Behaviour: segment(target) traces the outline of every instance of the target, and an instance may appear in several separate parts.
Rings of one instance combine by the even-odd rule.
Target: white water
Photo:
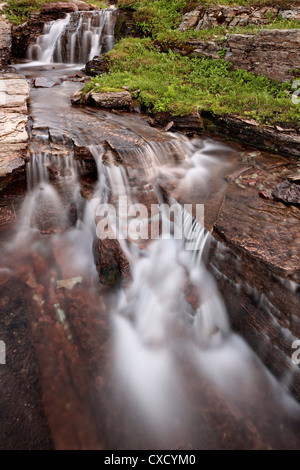
[[[121,288],[115,295],[116,301],[110,311],[115,395],[112,399],[112,406],[118,406],[129,423],[132,414],[152,436],[154,445],[169,439],[174,447],[178,441],[172,441],[172,434],[179,435],[185,443],[195,442],[193,423],[195,419],[188,395],[189,379],[200,383],[195,408],[205,416],[208,398],[202,394],[201,384],[206,381],[221,396],[239,409],[240,424],[253,412],[253,422],[260,421],[257,403],[260,398],[261,383],[270,390],[270,396],[280,396],[279,404],[284,407],[286,399],[279,384],[259,365],[256,357],[243,340],[232,332],[225,306],[214,279],[205,267],[204,259],[211,242],[210,234],[187,213],[183,211],[187,239],[195,239],[193,252],[185,250],[185,240],[164,239],[164,232],[159,240],[150,241],[143,247],[137,241],[120,240],[120,244],[130,263],[133,280],[129,286]],[[87,203],[80,197],[77,170],[71,153],[67,158],[44,153],[38,144],[32,147],[31,162],[28,166],[29,191],[21,213],[21,222],[18,227],[18,239],[11,244],[30,243],[30,235],[40,230],[36,220],[49,210],[54,211],[57,224],[63,227],[68,221],[66,194],[77,207],[79,215],[75,226],[66,228],[61,234],[51,234],[53,244],[59,238],[64,247],[65,266],[71,268],[72,276],[79,276],[85,272],[95,279],[97,275],[91,247],[96,238],[95,214],[99,203],[117,203],[119,197],[127,196],[128,205],[136,203],[139,190],[155,189],[159,202],[161,198],[159,183],[165,176],[176,179],[182,191],[198,187],[209,187],[211,179],[218,176],[225,164],[213,156],[220,151],[226,156],[227,147],[208,140],[190,140],[174,135],[174,141],[147,144],[143,147],[120,152],[125,161],[128,153],[136,163],[133,167],[118,165],[101,145],[89,147],[97,165],[98,179],[93,195]],[[287,411],[298,415],[300,409],[287,398]],[[49,177],[50,166],[55,167],[57,175],[55,187]],[[206,419],[205,424],[207,433],[213,433],[215,424]],[[257,371],[265,377],[264,382],[257,378]],[[133,443],[136,437],[128,424]],[[186,292],[193,290],[192,301]],[[74,50],[76,33],[71,42]],[[123,206],[124,213],[129,207]]]
[[[88,12],[76,12],[67,14],[66,18],[50,22],[45,24],[43,35],[38,37],[35,44],[30,46],[27,53],[27,58],[32,61],[38,61],[44,64],[57,63],[84,64],[96,56],[109,51],[114,46],[114,33],[115,17],[112,9]]]

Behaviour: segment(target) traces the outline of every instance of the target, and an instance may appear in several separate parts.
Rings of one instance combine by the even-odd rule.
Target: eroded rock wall
[[[10,59],[11,49],[12,40],[11,35],[11,24],[5,19],[1,17],[0,18],[0,68],[3,69],[8,63]]]
[[[196,31],[217,26],[225,26],[228,32],[227,39],[222,45],[218,40],[192,40],[188,43],[193,55],[201,55],[212,58],[217,58],[221,56],[232,63],[236,69],[245,69],[255,74],[261,74],[278,81],[289,81],[300,76],[300,29],[262,29],[278,17],[285,19],[300,20],[300,7],[293,7],[289,10],[281,10],[267,7],[263,8],[245,7],[218,6],[213,8],[207,8],[201,7],[185,15],[179,28],[180,30],[195,29]],[[233,27],[244,27],[248,25],[258,26],[262,28],[258,34],[229,34]]]

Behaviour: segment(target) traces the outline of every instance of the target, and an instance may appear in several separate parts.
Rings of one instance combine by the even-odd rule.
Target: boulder
[[[85,1],[77,0],[73,0],[72,3],[78,7],[79,11],[88,11],[98,9],[98,7],[95,8],[95,5],[91,5],[84,2]]]
[[[69,3],[60,2],[56,3],[52,3],[44,4],[42,6],[42,13],[62,12],[68,13],[73,12],[79,11],[79,7],[74,3]]]
[[[274,198],[287,204],[294,204],[299,205],[300,203],[300,185],[288,181],[284,181],[284,182],[276,186],[272,191],[272,195]]]
[[[50,88],[58,84],[58,83],[52,80],[48,79],[44,77],[37,77],[34,81],[34,87],[39,88]]]
[[[91,76],[96,76],[108,72],[108,60],[106,56],[107,55],[105,55],[98,57],[94,57],[92,60],[88,61],[84,69],[85,73]]]
[[[111,109],[130,109],[132,104],[132,99],[131,94],[127,91],[120,92],[115,92],[95,93],[91,93],[91,102],[97,104],[95,105],[102,108]]]

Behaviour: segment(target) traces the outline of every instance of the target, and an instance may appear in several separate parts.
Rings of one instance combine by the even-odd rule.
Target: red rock
[[[258,193],[261,198],[268,200],[270,199],[270,195],[265,191],[259,191],[259,193]]]
[[[75,12],[79,10],[78,6],[73,3],[69,3],[60,2],[56,3],[52,3],[44,4],[42,6],[42,13],[60,12],[64,12],[68,13],[71,12]]]

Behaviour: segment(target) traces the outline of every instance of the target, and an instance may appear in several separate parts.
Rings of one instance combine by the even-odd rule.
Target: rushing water
[[[43,35],[38,37],[35,44],[31,45],[28,50],[27,56],[29,60],[38,61],[46,64],[53,63],[71,63],[83,64],[90,60],[95,56],[109,51],[114,46],[114,33],[115,19],[114,10],[104,10],[89,12],[76,12],[68,14],[66,18],[46,23],[44,27]]]
[[[99,224],[99,206],[109,204],[116,209],[114,223],[122,227],[118,239],[107,245],[110,254],[117,242],[127,260],[133,278],[119,284],[107,303],[108,312],[96,301],[89,306],[89,312],[82,312],[83,319],[94,312],[107,323],[104,330],[109,329],[109,352],[101,353],[109,370],[101,381],[112,385],[104,394],[105,385],[101,385],[93,399],[95,417],[100,409],[104,417],[99,426],[107,448],[179,448],[183,449],[220,448],[296,448],[299,443],[295,432],[300,421],[300,407],[265,368],[240,336],[232,331],[225,305],[214,278],[207,270],[207,258],[212,242],[211,234],[188,211],[180,206],[178,218],[168,224],[168,215],[165,210],[150,214],[139,204],[147,199],[147,206],[166,202],[160,184],[167,179],[176,181],[181,194],[196,185],[209,195],[218,180],[222,187],[222,177],[229,162],[230,148],[209,139],[190,139],[178,134],[161,135],[161,141],[149,138],[158,137],[140,117],[124,116],[85,109],[71,109],[69,95],[78,85],[66,82],[53,90],[33,90],[31,108],[34,121],[31,140],[31,159],[27,166],[28,193],[23,204],[14,236],[6,243],[7,268],[20,273],[19,263],[38,256],[49,268],[38,278],[38,288],[27,308],[34,311],[37,302],[44,314],[50,303],[55,306],[57,318],[70,340],[72,319],[76,308],[55,284],[84,282],[84,297],[94,300],[96,291],[102,293],[94,255],[95,247],[102,247],[103,225]],[[88,34],[90,47],[83,47],[84,54],[79,57],[74,53],[77,36],[82,35],[83,16],[74,32],[69,34],[64,56],[57,55],[63,36],[71,23],[72,15],[46,27],[45,34],[28,54],[33,60],[80,62],[91,56],[105,28],[100,13],[93,33],[99,38],[94,42]],[[95,163],[97,178],[86,199],[82,196],[81,173],[87,169],[76,160],[71,143],[87,148]],[[133,236],[155,221],[159,236],[151,240]],[[93,362],[89,377],[102,375],[101,367]],[[22,70],[30,77],[36,72],[27,65]],[[181,238],[174,236],[179,222],[183,230]],[[103,345],[98,343],[91,354],[97,356]],[[47,73],[61,76],[64,71],[56,70]],[[88,21],[85,31],[90,32],[93,24]],[[192,241],[192,249],[187,249],[186,243]],[[17,251],[18,264],[12,261]],[[84,348],[85,339],[77,348]],[[168,203],[177,203],[171,197]]]

